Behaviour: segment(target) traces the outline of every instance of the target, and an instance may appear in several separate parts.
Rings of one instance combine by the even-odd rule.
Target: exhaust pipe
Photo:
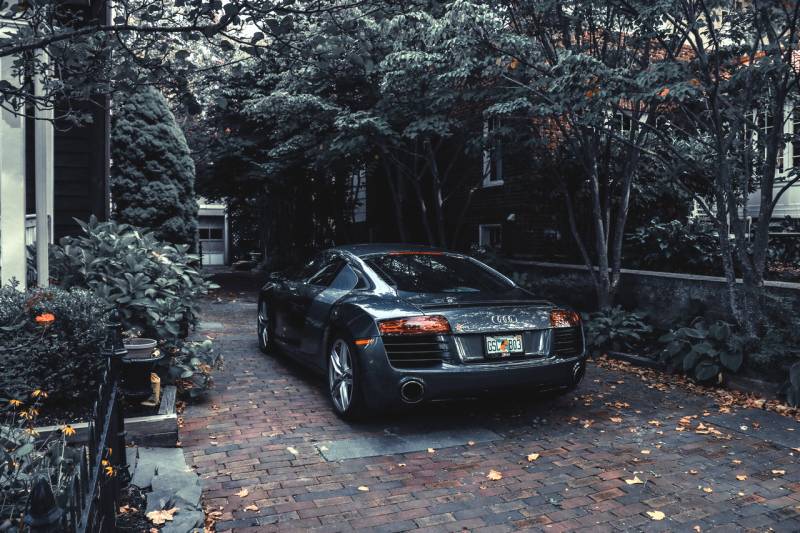
[[[423,399],[425,392],[424,384],[420,379],[412,378],[402,382],[400,389],[400,394],[401,398],[405,403],[412,404],[418,403]]]
[[[573,386],[577,386],[583,378],[585,373],[585,365],[583,362],[579,362],[574,365],[572,373]]]

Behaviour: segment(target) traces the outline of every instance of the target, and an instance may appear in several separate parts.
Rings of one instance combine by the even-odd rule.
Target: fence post
[[[56,503],[54,495],[47,479],[41,476],[36,479],[32,488],[27,512],[24,518],[24,522],[30,529],[30,533],[53,533],[61,531],[61,519],[63,515],[63,511]]]
[[[117,405],[113,406],[118,412],[118,426],[113,440],[116,453],[112,453],[111,459],[114,464],[123,469],[127,466],[125,442],[124,415],[120,401],[121,389],[120,385],[122,370],[122,358],[128,353],[124,346],[121,316],[118,309],[114,308],[109,317],[105,342],[101,354],[108,359],[111,378],[112,393],[116,399]]]

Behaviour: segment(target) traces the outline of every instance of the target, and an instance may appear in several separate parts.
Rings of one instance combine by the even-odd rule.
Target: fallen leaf
[[[653,520],[656,521],[660,521],[664,519],[665,518],[665,514],[663,512],[659,511],[655,510],[657,511],[647,511],[647,515]]]
[[[429,448],[428,447],[427,452],[431,454],[435,453],[435,449],[431,448]]]
[[[736,479],[740,481],[744,481],[748,479],[748,476],[745,474],[738,474],[737,476],[736,474]]]
[[[702,529],[699,525],[694,525],[696,526],[693,526],[692,530],[698,533],[699,533],[703,530]]]
[[[235,494],[241,498],[248,496],[249,492],[250,491],[246,488],[243,488],[238,492]]]
[[[611,417],[610,420],[611,422],[616,423],[621,423],[623,419],[620,417]]]
[[[640,453],[644,455],[648,455],[652,452],[648,449],[642,449]]]
[[[470,440],[470,441],[467,442],[467,445],[470,446],[474,446],[475,444],[475,442]]]
[[[538,459],[540,455],[539,453],[530,453],[532,454],[528,454],[527,457],[528,462],[532,462]]]
[[[167,510],[160,510],[152,511],[146,514],[146,516],[153,524],[157,525],[161,525],[168,521],[173,521],[173,515],[177,513],[179,508],[174,507]]]
[[[398,465],[396,466],[401,467],[405,467],[406,465],[406,463],[398,463]]]
[[[660,427],[662,424],[660,421],[656,420],[652,420],[648,421],[648,424],[656,427]]]
[[[501,472],[492,469],[487,475],[486,478],[493,481],[499,480],[503,477]]]
[[[364,492],[366,492],[370,490],[369,487],[363,485],[357,487],[357,490]]]
[[[771,471],[772,474],[778,476],[782,476],[786,474],[785,470],[779,470],[775,469]]]
[[[629,485],[639,484],[643,484],[644,482],[636,476],[635,476],[631,479],[625,479],[625,482]]]
[[[733,462],[731,463],[738,465],[742,463],[742,461],[737,459],[735,459],[731,461]]]
[[[259,507],[254,504],[251,504],[243,508],[246,511],[252,511],[256,512],[259,511]]]
[[[707,486],[702,488],[703,492],[708,493],[712,493],[713,491],[713,489],[711,487]]]
[[[296,456],[299,455],[299,451],[295,448],[290,446],[286,448],[290,453]]]
[[[698,471],[694,469],[690,469],[688,472],[689,474],[694,475],[698,474]]]

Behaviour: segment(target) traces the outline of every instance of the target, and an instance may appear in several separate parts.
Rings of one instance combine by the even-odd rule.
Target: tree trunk
[[[382,155],[381,160],[383,164],[387,182],[392,200],[393,209],[398,233],[401,242],[407,242],[407,238],[402,209],[402,199],[398,190],[398,185],[394,180],[392,169],[386,157]]]

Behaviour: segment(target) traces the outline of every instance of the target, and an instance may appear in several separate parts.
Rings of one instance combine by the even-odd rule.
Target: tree
[[[678,183],[691,192],[698,203],[716,225],[728,291],[728,304],[735,319],[752,340],[759,336],[763,327],[764,279],[769,242],[769,224],[778,200],[794,184],[800,180],[800,169],[783,162],[786,145],[797,142],[799,131],[788,135],[783,125],[796,118],[798,89],[798,51],[800,4],[769,0],[746,2],[734,9],[721,0],[663,1],[638,8],[633,14],[657,14],[666,24],[648,27],[661,43],[681,41],[683,54],[670,56],[671,69],[663,80],[673,88],[668,97],[674,112],[670,122],[651,131],[659,137],[661,154]],[[684,180],[688,174],[706,174],[709,180],[708,187],[701,188]],[[748,214],[756,212],[757,224],[749,231]],[[737,273],[741,273],[742,285],[737,284]],[[752,206],[757,195],[757,210]],[[657,20],[646,16],[645,21]]]
[[[126,97],[115,99],[116,109],[112,126],[111,145],[113,166],[111,172],[111,193],[115,205],[114,214],[117,221],[154,230],[158,237],[172,243],[194,244],[196,236],[198,209],[194,191],[195,169],[184,135],[161,92],[153,88],[143,88]]]
[[[635,182],[642,168],[642,156],[654,137],[648,125],[656,124],[666,92],[658,79],[651,76],[659,61],[651,42],[651,34],[642,31],[641,23],[631,18],[623,4],[615,1],[573,1],[548,0],[539,2],[500,2],[499,15],[471,16],[478,31],[485,36],[484,43],[507,68],[504,73],[506,101],[495,105],[491,111],[502,116],[525,117],[538,126],[538,133],[531,143],[540,160],[539,168],[559,168],[551,178],[554,189],[560,194],[571,232],[581,256],[592,278],[599,307],[610,308],[620,284],[624,235]],[[580,229],[583,213],[588,213],[590,231],[586,234]],[[576,170],[572,176],[566,171],[567,167]]]

